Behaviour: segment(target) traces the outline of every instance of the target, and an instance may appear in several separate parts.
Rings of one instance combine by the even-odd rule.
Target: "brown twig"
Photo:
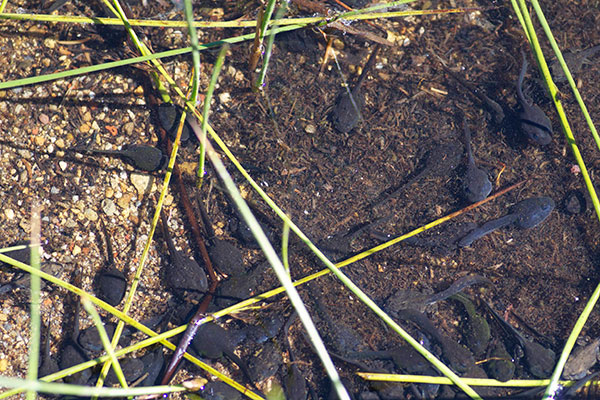
[[[181,172],[176,163],[173,169],[173,173],[177,186],[180,201],[191,229],[195,244],[201,255],[210,280],[210,286],[206,295],[198,307],[198,309],[194,316],[189,322],[188,327],[178,345],[163,376],[161,385],[168,384],[187,350],[196,333],[199,326],[198,323],[203,317],[209,305],[212,300],[218,284],[218,279],[207,251],[201,232],[200,226],[196,217],[189,198]],[[169,155],[172,150],[172,144],[168,139],[167,133],[160,125],[156,124],[157,131],[161,142],[164,145]],[[158,105],[158,100],[153,92],[153,88],[144,87],[148,103],[152,110],[156,110]],[[149,85],[149,81],[143,80],[145,85]]]

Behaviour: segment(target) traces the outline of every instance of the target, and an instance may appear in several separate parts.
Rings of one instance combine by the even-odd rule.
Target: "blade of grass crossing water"
[[[271,30],[265,51],[261,71],[258,78],[255,83],[253,89],[256,90],[261,90],[264,84],[264,82],[272,49],[273,41],[275,35],[273,30]],[[266,7],[258,34],[259,38],[256,51],[259,52],[261,48],[267,25],[269,24],[274,8],[276,1],[274,0],[270,0]],[[275,20],[281,19],[281,17],[285,12],[287,3],[283,2],[276,15]],[[249,72],[253,74],[253,71]]]
[[[188,26],[188,34],[189,34],[192,51],[193,71],[193,77],[191,95],[190,101],[196,104],[199,87],[200,61],[199,48],[199,44],[196,29],[193,23],[194,21],[193,9],[191,0],[184,0],[184,10],[186,19]]]
[[[576,322],[565,344],[545,392],[543,398],[548,399],[555,398],[556,394],[560,387],[559,381],[569,356],[576,342],[600,296],[600,282],[593,293]],[[600,139],[591,118],[568,69],[541,8],[537,0],[532,0],[532,4],[541,25],[551,45],[559,60],[592,134],[597,147],[600,148]],[[565,116],[559,111],[563,127],[566,127],[565,134],[582,173],[583,178],[593,203],[598,218],[600,221],[600,204],[583,159],[576,144],[574,136],[569,126]]]
[[[202,185],[205,172],[206,142],[206,132],[208,121],[211,102],[216,84],[222,68],[226,54],[229,48],[229,44],[225,43],[222,47],[216,60],[210,82],[205,95],[203,107],[202,120],[202,128],[200,140],[200,148],[199,163],[197,175],[197,185],[198,189]]]
[[[288,223],[284,222],[283,224],[281,244],[282,250],[281,248],[282,254],[282,262],[288,276],[290,276],[289,262],[288,255],[288,250],[289,238],[290,228]]]
[[[21,389],[31,391],[55,394],[60,395],[68,395],[81,397],[86,396],[113,397],[118,398],[134,396],[150,395],[161,393],[168,393],[181,392],[187,390],[181,386],[171,386],[141,387],[122,389],[124,388],[98,388],[87,386],[59,384],[60,383],[51,383],[40,381],[32,381],[16,378],[0,376],[0,387]],[[15,394],[15,391],[10,392]]]
[[[564,133],[579,166],[586,186],[591,197],[598,217],[600,220],[600,205],[583,159],[577,146],[561,103],[557,97],[557,89],[553,82],[535,32],[531,18],[524,0],[520,0],[517,6],[513,0],[513,5],[526,32],[536,56],[549,93],[555,104]],[[559,380],[565,365],[579,335],[600,296],[600,283],[594,291],[572,330],[564,346],[549,383],[544,394],[544,399],[554,398],[560,386]],[[540,22],[555,52],[564,65],[564,60],[553,37],[551,30],[544,16],[541,8],[536,0],[532,0],[533,7]],[[568,71],[565,72],[573,87],[574,83]],[[592,133],[596,141],[595,129],[591,123]],[[583,105],[582,109],[584,116],[587,111]],[[589,125],[592,120],[586,117]],[[584,103],[580,101],[580,106]]]
[[[82,296],[81,300],[85,309],[92,318],[95,326],[98,331],[101,342],[110,359],[114,371],[122,387],[127,388],[128,386],[118,359],[115,355],[113,346],[111,344],[106,331],[103,325],[100,317],[93,305],[87,297],[88,296]],[[93,396],[91,400],[96,400],[97,397]]]
[[[210,148],[210,144],[207,142],[207,154],[229,193],[232,197],[239,211],[252,232],[280,281],[284,287],[289,298],[305,328],[309,337],[331,380],[340,399],[347,400],[351,399],[342,384],[338,373],[329,355],[309,314],[291,280],[287,274],[279,258],[250,209],[241,196],[235,184],[215,151]],[[200,134],[198,127],[194,126],[196,134]]]
[[[39,276],[30,276],[30,329],[29,352],[27,376],[28,380],[37,380],[38,374],[40,343],[41,322],[40,309],[40,301],[41,279]],[[32,268],[40,270],[40,239],[41,235],[40,216],[40,209],[38,205],[34,203],[32,207],[31,219],[30,260]],[[33,400],[37,398],[37,394],[35,390],[28,390],[26,396],[27,400]]]

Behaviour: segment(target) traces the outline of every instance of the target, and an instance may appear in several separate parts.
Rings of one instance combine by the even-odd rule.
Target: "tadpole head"
[[[171,103],[164,103],[158,106],[158,118],[161,126],[167,133],[171,141],[175,141],[178,127],[182,112],[179,107]],[[180,143],[182,146],[186,146],[194,136],[190,134],[190,130],[187,122],[184,124],[180,138]]]
[[[96,277],[95,282],[96,290],[98,297],[113,306],[117,306],[122,300],[125,294],[127,287],[127,280],[123,273],[119,270],[113,267],[108,267],[101,270]]]

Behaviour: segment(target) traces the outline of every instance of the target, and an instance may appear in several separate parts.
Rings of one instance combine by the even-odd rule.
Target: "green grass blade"
[[[193,73],[192,88],[190,100],[192,103],[196,103],[199,89],[200,60],[198,36],[194,24],[194,18],[191,0],[184,0],[184,10],[188,28],[188,34],[189,34],[192,51]]]
[[[551,78],[550,72],[539,44],[527,6],[524,0],[519,0],[519,4],[513,4],[529,40],[536,56],[549,93],[555,104],[564,133],[582,173],[585,184],[592,199],[597,216],[600,220],[600,205],[583,159],[576,144],[574,136],[570,128],[566,115],[557,95],[558,91]],[[564,346],[549,383],[544,394],[545,399],[554,398],[559,387],[559,380],[570,353],[593,308],[600,297],[600,283],[596,288],[574,326]],[[537,16],[558,57],[562,59],[560,52],[537,0],[531,0]],[[566,71],[571,82],[574,86],[571,75]],[[592,124],[592,134],[594,135],[595,129]],[[587,112],[584,105],[581,111]],[[590,118],[588,124],[592,122]]]
[[[30,327],[29,354],[27,376],[28,380],[37,380],[38,374],[41,330],[40,311],[40,300],[41,280],[39,276],[30,276]],[[32,208],[31,223],[30,257],[31,267],[40,270],[40,239],[41,235],[40,218],[40,207],[35,204]],[[27,400],[33,400],[37,398],[37,393],[33,390],[28,390],[26,396]]]
[[[413,375],[376,373],[366,372],[358,372],[357,375],[366,380],[372,381],[391,382],[416,383],[450,385],[454,384],[448,378],[439,376]],[[465,378],[462,379],[470,385],[475,386],[503,387],[522,388],[547,386],[550,381],[549,379],[514,379],[504,382],[493,379],[485,378]],[[564,386],[568,386],[577,382],[564,380],[559,383]]]
[[[3,90],[35,84],[82,75],[124,66],[158,59],[186,54],[192,51],[191,47],[172,50],[111,62],[54,73],[4,82],[0,82],[0,90]],[[199,50],[205,50],[220,46],[226,43],[232,44],[238,43],[252,39],[255,34],[253,33],[236,37],[224,39],[199,46]],[[303,26],[297,25],[293,25],[274,29],[278,33],[297,29]]]
[[[148,395],[164,393],[170,393],[181,392],[187,390],[182,386],[178,385],[166,386],[156,386],[129,388],[125,389],[121,388],[95,388],[95,387],[45,382],[41,381],[32,381],[16,378],[0,376],[0,386],[8,388],[12,388],[31,391],[61,395],[68,395],[84,397],[94,396],[101,397],[124,397]]]
[[[0,90],[7,89],[71,77],[152,60],[186,54],[193,50],[191,46],[186,48],[178,49],[112,62],[44,75],[14,80],[0,83]],[[439,10],[416,10],[380,13],[366,13],[362,10],[350,12],[355,13],[363,12],[361,14],[343,14],[345,20],[360,20],[414,16],[421,15],[432,15],[454,13],[462,13],[479,9],[463,8],[461,9]],[[285,25],[271,29],[264,33],[269,35],[272,29],[276,33],[280,33],[301,28],[309,24],[319,23],[324,26],[329,21],[329,17],[315,17],[311,18],[283,19],[272,21],[273,25]],[[254,39],[256,33],[249,34],[225,39],[199,46],[200,51],[220,46],[225,43],[234,44]],[[37,15],[27,14],[1,14],[0,19],[9,19],[39,21],[58,21],[57,16],[48,16],[44,19]],[[119,19],[86,18],[79,18],[72,21],[79,23],[103,23],[108,19],[115,25],[123,25]],[[141,25],[130,20],[129,25]],[[176,26],[186,26],[186,22],[180,23]],[[249,21],[248,27],[256,22]],[[229,26],[214,24],[219,27]],[[195,26],[202,26],[195,22]],[[166,23],[167,21],[159,21]]]
[[[225,168],[216,152],[211,147],[207,141],[207,154],[217,173],[220,177],[246,223],[248,225],[286,292],[290,301],[294,307],[310,339],[313,346],[333,384],[340,399],[351,400],[342,384],[336,369],[304,304],[271,244],[248,206],[241,196],[233,180]],[[201,129],[194,120],[191,125],[197,136],[201,136]]]
[[[119,362],[115,354],[113,345],[111,343],[100,317],[94,306],[86,296],[80,298],[85,309],[91,316],[99,335],[103,346],[109,357],[111,364],[120,383],[123,388],[127,388],[128,386]],[[96,400],[96,397],[92,397],[92,400]]]
[[[289,238],[290,228],[288,224],[284,222],[282,231],[282,235],[281,242],[282,262],[287,274],[290,275],[288,252]]]
[[[216,84],[222,68],[226,54],[229,49],[229,44],[227,43],[222,46],[214,66],[212,75],[205,96],[203,104],[201,136],[199,140],[200,144],[200,148],[199,163],[197,175],[198,182],[197,186],[200,187],[203,182],[203,178],[205,174],[206,138],[206,132],[209,116],[210,106]]]
[[[275,32],[271,31],[267,45],[265,49],[262,67],[258,78],[253,85],[254,90],[261,90],[264,84],[264,79],[265,79],[272,48]],[[258,35],[259,39],[256,43],[257,47],[256,51],[259,51],[262,46],[266,28],[270,22],[276,1],[274,0],[269,0],[267,5],[260,25],[258,31]],[[286,9],[286,4],[284,1],[276,14],[275,20],[281,19],[281,17],[284,13]]]

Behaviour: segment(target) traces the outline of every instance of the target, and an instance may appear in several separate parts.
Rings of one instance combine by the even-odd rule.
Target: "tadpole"
[[[100,224],[103,232],[106,243],[107,261],[105,265],[100,271],[96,277],[95,282],[99,298],[113,306],[117,306],[122,300],[125,294],[127,287],[127,280],[122,271],[117,268],[114,259],[114,253],[110,237],[108,234],[104,221],[102,219]]]
[[[175,142],[177,130],[182,113],[181,108],[171,103],[163,103],[158,106],[158,118],[161,126],[167,133],[171,141]],[[195,139],[195,135],[190,135],[190,129],[187,123],[189,112],[186,115],[186,121],[183,126],[180,138],[180,142],[182,146],[187,145],[191,137]]]
[[[551,349],[548,349],[537,343],[527,339],[516,329],[499,315],[485,300],[483,303],[491,315],[508,335],[512,336],[519,344],[525,353],[525,358],[528,368],[532,375],[538,378],[548,378],[551,374],[554,367],[556,355]]]
[[[596,45],[584,50],[576,51],[570,51],[563,53],[563,57],[568,67],[571,74],[579,72],[585,63],[590,63],[587,57],[591,57],[600,51],[600,45]],[[553,78],[555,82],[561,82],[567,80],[566,76],[558,60],[554,60],[549,66]]]
[[[231,242],[226,240],[217,238],[213,229],[212,224],[202,204],[199,204],[200,211],[208,237],[209,245],[207,250],[211,261],[214,267],[221,272],[229,276],[237,276],[242,274],[245,272],[243,256],[241,250]]]
[[[490,193],[492,189],[492,184],[489,179],[487,172],[481,169],[476,165],[471,146],[471,131],[468,126],[467,122],[463,119],[463,125],[465,146],[467,151],[467,166],[462,185],[464,195],[467,200],[472,203],[478,202],[485,199]]]
[[[161,211],[161,218],[163,234],[169,250],[169,262],[165,268],[165,279],[168,286],[173,290],[177,292],[191,291],[195,292],[204,293],[208,290],[208,280],[205,272],[196,261],[188,257],[176,248],[168,229],[167,219],[165,213]]]
[[[191,343],[191,346],[195,352],[202,356],[213,359],[221,358],[225,356],[237,365],[248,380],[252,383],[252,377],[245,362],[235,354],[234,349],[236,345],[236,341],[234,335],[229,331],[225,329],[213,322],[203,324],[199,327],[195,336]]]
[[[306,400],[308,392],[306,380],[297,366],[296,359],[293,352],[289,338],[289,330],[291,326],[297,318],[297,312],[294,311],[285,325],[284,330],[285,342],[289,355],[289,362],[287,366],[287,373],[285,377],[285,388],[286,398],[293,400]]]
[[[44,345],[40,353],[40,364],[38,370],[38,377],[44,377],[59,371],[59,367],[57,362],[55,358],[51,355],[50,344],[50,328],[48,323],[45,330],[46,331]]]
[[[540,145],[548,145],[552,140],[552,125],[550,120],[540,107],[532,103],[530,104],[523,93],[522,89],[524,77],[527,71],[528,63],[524,52],[522,52],[523,60],[523,65],[517,83],[517,95],[522,108],[519,114],[521,129],[526,136],[533,142]]]
[[[463,154],[462,147],[456,142],[444,143],[437,145],[426,154],[425,167],[417,174],[410,179],[403,185],[395,189],[390,193],[380,195],[378,200],[371,204],[374,209],[379,207],[384,203],[391,199],[398,197],[413,186],[416,183],[426,178],[433,177],[444,176],[457,167]]]
[[[371,54],[364,68],[355,85],[350,92],[346,87],[338,97],[332,114],[333,125],[338,132],[347,133],[351,131],[357,124],[361,118],[361,111],[364,101],[361,91],[361,86],[375,62],[376,56],[380,45],[376,45]]]
[[[548,197],[537,197],[523,200],[516,204],[511,208],[511,212],[504,216],[487,222],[472,231],[463,238],[459,240],[458,245],[460,247],[470,246],[474,241],[500,228],[513,224],[521,229],[529,229],[535,227],[546,219],[555,207],[554,201]]]
[[[87,149],[83,150],[77,149],[73,149],[84,154],[95,154],[122,158],[123,160],[137,169],[144,171],[153,172],[163,169],[167,161],[167,156],[157,147],[149,145],[130,145],[121,150],[107,150]]]
[[[60,353],[59,365],[61,369],[66,369],[76,365],[80,364],[89,360],[88,356],[84,349],[78,344],[77,339],[79,335],[79,322],[80,300],[76,299],[76,304],[74,317],[73,330],[72,334],[67,337]],[[84,370],[64,378],[65,382],[75,384],[86,384],[92,376],[92,371],[88,368]]]
[[[398,311],[398,317],[404,320],[416,323],[421,329],[438,343],[442,348],[444,357],[450,364],[450,365],[456,372],[463,373],[475,364],[474,358],[471,352],[454,340],[442,334],[433,324],[426,315],[418,311],[410,309]]]

